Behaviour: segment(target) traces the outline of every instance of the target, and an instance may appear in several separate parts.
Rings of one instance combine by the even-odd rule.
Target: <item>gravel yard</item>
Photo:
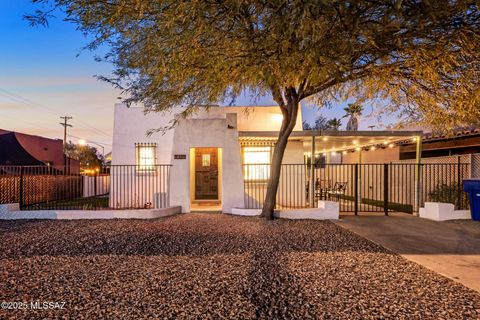
[[[172,319],[211,318],[277,318],[364,319],[368,318],[465,319],[480,319],[480,295],[458,284],[404,259],[330,222],[308,221],[265,221],[255,218],[236,217],[217,214],[187,214],[159,220],[31,221],[0,221],[0,301],[15,302],[65,302],[64,309],[30,310],[0,310],[0,318],[65,318],[88,319],[111,318],[168,318]]]

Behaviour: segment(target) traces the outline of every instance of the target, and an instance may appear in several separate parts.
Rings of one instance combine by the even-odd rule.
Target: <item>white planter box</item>
[[[423,218],[436,221],[442,221],[462,219],[471,219],[470,210],[454,210],[454,205],[450,203],[426,202],[424,208],[420,208],[419,213],[420,218]]]

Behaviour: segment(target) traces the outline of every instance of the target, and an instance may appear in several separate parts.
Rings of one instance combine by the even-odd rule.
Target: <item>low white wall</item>
[[[274,216],[278,218],[288,219],[293,220],[302,219],[325,220],[339,220],[339,214],[332,211],[328,211],[318,208],[304,208],[306,209],[301,209],[281,210],[274,212]]]
[[[19,211],[18,204],[7,204],[5,205],[0,205],[0,220],[7,220],[30,219],[43,219],[66,220],[91,219],[152,219],[170,216],[181,213],[181,207],[177,206],[159,209],[147,209],[125,210],[43,210]]]
[[[426,202],[424,208],[420,208],[419,213],[419,217],[431,220],[438,221],[442,221],[464,219],[471,219],[471,215],[469,210],[454,210],[454,204],[449,203]]]
[[[287,219],[303,219],[326,220],[339,220],[339,203],[331,201],[322,201],[322,200],[318,202],[318,208],[289,209],[276,211],[274,214],[275,217]]]
[[[235,215],[246,216],[260,216],[262,210],[260,209],[254,209],[236,208],[232,208],[232,210],[231,214]]]
[[[279,210],[275,210],[274,216],[278,218],[289,219],[303,219],[326,220],[339,220],[339,203],[330,201],[318,201],[318,208],[287,209]],[[261,209],[232,208],[232,215],[249,216],[259,216],[261,213]]]

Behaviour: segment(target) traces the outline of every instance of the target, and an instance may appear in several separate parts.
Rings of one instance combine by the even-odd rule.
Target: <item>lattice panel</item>
[[[480,154],[472,154],[471,157],[471,177],[474,178],[480,178]]]
[[[17,176],[0,176],[0,204],[11,203],[19,203],[19,184],[20,178]]]

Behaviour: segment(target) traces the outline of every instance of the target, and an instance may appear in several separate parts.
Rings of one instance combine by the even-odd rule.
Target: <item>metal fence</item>
[[[382,212],[386,214],[391,211],[405,212],[412,213],[429,201],[453,203],[457,209],[468,209],[468,199],[462,188],[462,180],[469,177],[470,165],[462,163],[438,164],[398,164],[322,164],[316,165],[311,173],[312,167],[304,164],[286,164],[282,165],[276,203],[276,209],[289,208],[309,208],[312,197],[315,205],[319,199],[339,202],[341,212]],[[245,197],[244,204],[246,208],[261,208],[266,194],[268,176],[264,172],[269,172],[270,166],[266,164],[256,164],[252,165],[243,165]],[[313,175],[313,184],[310,180]],[[312,188],[313,194],[309,194]]]
[[[277,198],[277,208],[303,208],[310,207],[312,198],[314,206],[319,200],[339,201],[341,212],[387,212],[391,211],[414,212],[427,201],[454,203],[456,209],[468,209],[468,199],[462,188],[463,179],[468,178],[471,171],[470,164],[459,163],[433,163],[417,165],[408,163],[374,164],[319,164],[313,167],[303,164],[286,164],[282,165]],[[101,167],[88,173],[47,166],[0,166],[0,203],[19,203],[22,210],[55,209],[117,209],[164,208],[170,205],[169,183],[171,165],[114,165]],[[270,168],[270,164],[243,165],[244,187],[244,208],[262,208],[266,193]]]
[[[71,210],[79,209],[88,210],[118,209],[155,208],[169,207],[169,194],[168,190],[170,171],[170,165],[150,165],[146,166],[130,165],[113,165],[111,166],[103,166],[95,169],[82,172],[70,169],[66,170],[62,167],[42,166],[0,166],[0,203],[19,203],[22,210],[58,209]]]

